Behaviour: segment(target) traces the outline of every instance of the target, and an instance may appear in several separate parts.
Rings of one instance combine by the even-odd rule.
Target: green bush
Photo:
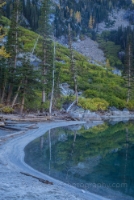
[[[8,106],[7,107],[3,107],[2,110],[2,112],[6,114],[10,114],[13,113],[14,109]]]
[[[89,89],[84,92],[84,96],[87,97],[93,98],[94,97],[98,97],[98,91]]]
[[[107,96],[106,98],[109,103],[110,106],[114,106],[113,105],[118,108],[121,109],[126,107],[126,101],[114,96],[108,96],[110,97]]]
[[[134,110],[134,100],[129,101],[127,104],[126,102],[126,107],[130,110]]]
[[[47,101],[42,105],[39,107],[42,108],[46,111],[50,110],[49,109],[50,103],[51,102]]]
[[[0,108],[3,108],[5,106],[2,104],[0,104]]]
[[[78,105],[85,109],[90,109],[88,110],[95,111],[100,110],[102,111],[107,110],[107,109],[109,105],[109,103],[103,99],[97,98],[90,99],[88,98],[79,98],[79,100]]]

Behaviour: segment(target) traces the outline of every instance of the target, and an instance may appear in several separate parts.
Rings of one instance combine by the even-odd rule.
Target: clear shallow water
[[[134,120],[126,123],[121,122],[117,124],[113,125],[107,124],[99,125],[93,128],[87,129],[87,126],[80,125],[61,128],[51,129],[48,133],[37,139],[28,144],[25,149],[25,162],[34,168],[57,179],[61,180],[67,183],[83,189],[109,198],[114,200],[118,199],[127,200],[134,199]]]

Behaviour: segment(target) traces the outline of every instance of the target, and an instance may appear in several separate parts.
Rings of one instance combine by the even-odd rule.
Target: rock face
[[[134,113],[130,112],[127,108],[122,109],[124,110],[119,110],[115,107],[111,107],[110,106],[109,111],[108,111],[102,114],[103,113],[92,112],[89,110],[85,110],[78,106],[74,105],[71,109],[69,113],[70,117],[71,117],[76,120],[86,121],[87,122],[91,121],[96,123],[97,122],[102,122],[102,120],[106,120],[119,121],[126,121],[134,118]]]
[[[118,30],[118,26],[119,28],[120,26],[125,27],[129,26],[129,23],[125,16],[126,15],[126,11],[123,9],[119,9],[121,10],[113,10],[109,15],[109,19],[112,23],[113,21],[113,25],[109,27],[105,22],[102,22],[98,25],[97,30],[100,34],[101,33],[104,31]]]
[[[101,121],[101,118],[97,113],[93,112],[88,111],[90,110],[85,110],[83,117],[84,120],[86,121],[90,120]]]
[[[98,62],[104,64],[105,64],[106,59],[104,55],[104,53],[100,48],[99,50],[99,46],[98,43],[94,41],[88,37],[85,38],[85,39],[81,41],[82,40],[76,41],[78,42],[73,42],[73,48],[80,53],[89,58],[90,58],[90,62],[97,65],[99,64],[95,62]]]
[[[122,75],[121,70],[120,70],[116,68],[115,67],[112,71],[113,74],[120,76]]]
[[[92,112],[88,110],[83,110],[77,109],[79,110],[73,111],[71,110],[69,114],[70,114],[71,117],[78,120],[89,121],[102,121],[101,117],[96,112]]]
[[[25,57],[29,59],[31,65],[32,65],[36,68],[34,69],[38,69],[39,64],[40,66],[41,61],[38,57],[31,53],[20,53],[19,52],[18,57],[19,60],[17,64],[20,66],[22,65],[21,59]]]
[[[114,116],[128,117],[130,114],[129,110],[125,108],[124,110],[123,108],[123,111],[118,110],[118,109],[110,111],[112,112],[110,113]]]
[[[63,83],[59,85],[60,90],[63,96],[73,95],[74,94],[74,90],[73,90],[69,88],[69,84],[67,83]]]

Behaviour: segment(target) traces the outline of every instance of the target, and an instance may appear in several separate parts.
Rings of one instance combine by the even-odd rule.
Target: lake
[[[69,184],[82,189],[82,190],[86,190],[111,199],[116,200],[122,199],[123,200],[129,200],[134,199],[134,121],[128,121],[130,122],[109,123],[105,123],[91,128],[87,125],[81,125],[71,126],[60,128],[56,128],[49,131],[41,137],[35,140],[28,144],[25,148],[25,162],[37,170],[50,176]]]

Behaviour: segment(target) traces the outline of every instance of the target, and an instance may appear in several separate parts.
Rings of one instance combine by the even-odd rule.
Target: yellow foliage
[[[3,107],[2,110],[3,113],[8,114],[13,113],[14,109],[10,107],[6,106],[8,107]]]
[[[103,99],[97,98],[89,99],[91,98],[79,98],[78,105],[85,109],[88,109],[92,111],[103,110],[101,111],[106,110],[107,110],[107,109],[109,105],[109,103]]]
[[[4,6],[6,3],[7,2],[2,2],[4,3],[0,3],[0,8]]]
[[[0,50],[0,57],[7,58],[11,57],[10,56],[6,51],[4,47],[1,47]]]
[[[0,49],[0,59],[1,57],[6,58],[10,57],[10,56],[6,51],[4,47],[3,45]],[[2,40],[5,35],[1,33],[2,31],[2,26],[0,26],[0,40]],[[1,3],[0,6],[1,8]],[[2,5],[3,5],[3,4],[2,3]]]
[[[81,22],[81,13],[77,11],[75,15],[75,20],[76,18],[78,24],[79,23]]]
[[[93,28],[95,21],[95,20],[91,14],[89,21],[89,28],[92,29],[93,29]]]

